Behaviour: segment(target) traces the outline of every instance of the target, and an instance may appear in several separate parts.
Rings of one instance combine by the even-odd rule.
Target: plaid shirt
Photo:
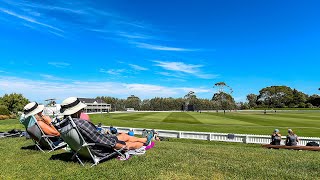
[[[114,148],[117,142],[117,138],[107,134],[102,134],[98,132],[96,126],[90,122],[89,122],[85,120],[73,118],[73,120],[77,126],[80,132],[83,136],[85,140],[89,143],[99,143],[107,145],[111,146],[110,147],[110,148]]]

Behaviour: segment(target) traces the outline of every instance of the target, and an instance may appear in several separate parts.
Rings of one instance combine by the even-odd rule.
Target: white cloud
[[[111,70],[100,69],[100,72],[109,74],[114,75],[118,75],[125,71],[124,69],[109,69]]]
[[[46,74],[40,74],[40,76],[48,80],[57,81],[65,81],[68,80],[64,78],[60,78],[52,75]]]
[[[7,14],[23,20],[31,23],[39,25],[45,27],[58,31],[63,32],[65,32],[61,29],[48,24],[40,22],[30,17],[25,16],[21,15],[20,15],[16,13],[15,12],[0,8],[0,11]]]
[[[209,74],[206,74],[202,72],[201,73],[200,67],[203,67],[203,65],[186,64],[182,62],[173,62],[157,61],[153,61],[157,64],[154,65],[157,66],[164,68],[166,70],[168,70],[176,72],[180,72],[193,75],[199,78],[205,79],[209,79],[216,78],[220,75]],[[171,73],[165,72],[158,73],[167,76],[173,76],[177,77],[181,76],[181,74],[177,74],[177,75]]]
[[[185,77],[185,74],[181,73],[177,72],[179,73],[175,73],[163,72],[158,72],[156,73],[164,76],[179,78]]]
[[[197,51],[197,49],[190,49],[184,48],[174,47],[164,46],[151,44],[138,42],[132,42],[133,45],[134,43],[137,47],[145,49],[157,50],[162,51]]]
[[[176,71],[180,71],[186,73],[194,73],[198,72],[198,69],[196,69],[203,66],[201,65],[186,64],[182,62],[171,62],[157,61],[153,61],[156,62],[155,66],[159,66],[167,70]]]
[[[129,64],[129,66],[136,70],[140,71],[144,71],[149,69],[138,65],[133,64]]]
[[[54,66],[58,68],[65,68],[71,65],[69,63],[61,62],[48,62],[48,64]]]
[[[52,31],[49,30],[48,32],[54,35],[64,38],[66,38],[66,36],[60,33],[59,33]]]
[[[1,96],[6,93],[22,93],[26,97],[31,100],[35,100],[40,101],[49,98],[56,98],[60,101],[70,96],[87,97],[94,97],[103,95],[124,98],[132,94],[136,95],[143,99],[148,98],[152,98],[157,96],[164,97],[182,97],[186,93],[192,90],[197,93],[205,93],[210,92],[210,89],[202,88],[176,87],[171,87],[149,84],[143,84],[135,83],[131,84],[127,83],[111,82],[98,82],[76,81],[62,82],[39,80],[34,80],[15,77],[5,76],[0,76],[0,88]]]
[[[146,39],[150,37],[143,35],[142,30],[148,27],[140,22],[136,22],[129,18],[119,15],[115,12],[111,12],[108,8],[95,7],[89,3],[81,1],[60,1],[56,0],[52,5],[52,2],[42,1],[37,2],[33,1],[18,1],[2,0],[8,8],[5,9],[0,7],[0,12],[18,18],[25,22],[18,22],[22,25],[27,22],[33,25],[32,30],[44,30],[38,27],[40,27],[49,29],[55,32],[48,32],[54,35],[65,38],[64,32],[68,32],[71,34],[80,33],[84,31],[88,31],[99,32],[98,36],[102,33],[106,33],[114,37],[120,37],[130,39]],[[61,16],[55,16],[56,13],[63,13],[71,17],[69,18],[64,18]],[[138,31],[140,32],[124,33],[128,29],[134,31]],[[17,21],[8,21],[16,25]],[[6,21],[7,18],[2,19],[0,16],[0,20]],[[108,30],[103,28],[108,24]]]
[[[117,36],[118,34],[119,36],[131,39],[149,39],[153,38],[149,36],[136,33],[131,33],[120,31],[122,32],[117,32]]]

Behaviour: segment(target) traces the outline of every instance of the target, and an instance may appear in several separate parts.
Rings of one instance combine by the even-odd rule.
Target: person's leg
[[[114,148],[115,149],[120,149],[126,146],[126,145],[119,143],[118,142]]]
[[[147,142],[147,138],[139,138],[132,136],[130,136],[124,133],[123,133],[121,134],[120,134],[117,136],[118,140],[126,142],[136,142],[145,143]]]
[[[139,142],[127,142],[126,145],[129,150],[137,149],[141,148],[144,144],[145,143]]]

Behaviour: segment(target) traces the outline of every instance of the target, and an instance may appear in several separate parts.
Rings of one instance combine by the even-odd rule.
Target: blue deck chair
[[[63,142],[57,142],[57,137],[48,135],[45,134],[37,122],[36,118],[34,116],[30,116],[27,118],[24,119],[26,120],[21,120],[20,118],[20,122],[26,126],[26,130],[35,144],[37,148],[43,152],[45,152],[44,149],[49,149],[49,152],[65,147],[66,147],[67,144]]]
[[[65,142],[66,142],[73,152],[73,154],[72,159],[77,158],[77,159],[82,166],[84,166],[84,164],[81,159],[89,159],[93,161],[92,167],[96,165],[101,161],[109,159],[118,155],[121,156],[126,156],[120,152],[125,148],[118,150],[112,148],[111,149],[109,145],[98,143],[88,143],[80,132],[77,126],[73,120],[69,115],[68,117],[63,120],[55,125],[60,133],[61,136]],[[102,155],[93,150],[97,147],[104,149],[108,152]]]

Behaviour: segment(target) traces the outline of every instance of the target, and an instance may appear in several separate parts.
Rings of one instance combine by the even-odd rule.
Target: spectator
[[[299,143],[299,139],[297,135],[290,129],[288,129],[288,134],[286,138],[285,144],[288,146],[296,146],[297,144],[298,141]]]
[[[88,143],[100,143],[108,145],[116,149],[120,149],[124,147],[128,149],[138,149],[145,145],[145,146],[150,145],[152,140],[153,134],[151,134],[146,138],[139,138],[131,136],[125,133],[122,133],[116,136],[113,136],[109,134],[103,134],[98,132],[96,126],[90,122],[80,119],[81,110],[87,106],[80,102],[78,98],[74,97],[69,97],[62,102],[61,107],[61,112],[64,116],[64,119],[71,115],[71,117],[79,129],[80,132]]]
[[[44,107],[43,105],[38,105],[38,103],[36,102],[31,102],[24,107],[24,117],[26,118],[33,115],[36,119],[38,124],[43,131],[46,135],[56,136],[56,137],[60,136],[60,134],[52,124],[52,121],[50,117],[42,114]]]
[[[80,119],[87,120],[87,121],[91,122],[89,115],[85,113],[82,111],[80,117]]]
[[[281,135],[279,130],[277,129],[276,128],[271,136],[271,143],[269,144],[274,145],[280,145],[281,139]]]

